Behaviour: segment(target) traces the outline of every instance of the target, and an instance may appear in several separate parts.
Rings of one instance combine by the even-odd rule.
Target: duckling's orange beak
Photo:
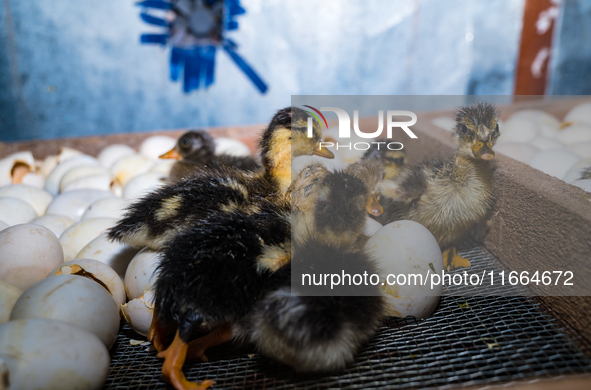
[[[177,152],[175,148],[172,149],[166,153],[158,157],[161,159],[174,159],[179,160],[181,159],[181,155]]]
[[[495,154],[490,143],[490,141],[485,143],[481,141],[478,141],[471,149],[475,157],[480,158],[484,160],[491,160],[494,158]]]
[[[334,158],[334,154],[329,150],[326,148],[322,149],[320,145],[319,145],[317,149],[314,150],[313,155],[329,159],[333,159]]]
[[[366,209],[368,213],[374,216],[380,216],[383,212],[383,208],[379,203],[375,195],[372,194],[366,206]]]

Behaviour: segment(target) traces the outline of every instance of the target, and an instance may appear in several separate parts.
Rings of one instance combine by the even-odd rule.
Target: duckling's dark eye
[[[467,126],[463,124],[459,124],[458,129],[459,133],[463,135],[467,135],[471,132],[470,131]]]
[[[393,161],[395,164],[399,165],[403,164],[404,160],[405,159],[401,157],[399,158],[394,158]]]
[[[184,145],[188,145],[190,143],[189,139],[186,138],[182,140],[182,144]]]
[[[498,134],[500,130],[499,129],[499,125],[497,122],[495,129],[494,128],[494,133]]]

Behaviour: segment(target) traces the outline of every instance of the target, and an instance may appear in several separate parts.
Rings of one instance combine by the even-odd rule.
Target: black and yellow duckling
[[[363,156],[362,159],[376,160],[380,162],[384,171],[384,179],[389,180],[394,179],[401,172],[401,168],[407,164],[407,158],[406,153],[402,150],[389,150],[384,144],[372,143],[370,147]]]
[[[249,156],[241,157],[224,154],[216,156],[215,151],[215,143],[212,136],[203,130],[191,130],[182,135],[178,140],[175,147],[159,157],[165,159],[174,159],[178,160],[173,166],[169,174],[169,180],[175,182],[185,177],[194,176],[204,169],[218,169],[225,166],[232,166],[241,170],[257,172],[262,167],[256,162],[254,158]]]
[[[496,108],[492,104],[480,102],[474,105],[461,108],[457,114],[455,127],[452,132],[457,148],[455,155],[450,159],[443,161],[405,168],[394,180],[384,180],[378,186],[381,195],[380,202],[386,203],[385,208],[390,211],[382,216],[385,223],[403,219],[412,220],[422,224],[434,235],[443,251],[444,265],[448,268],[469,266],[469,261],[457,255],[453,244],[467,234],[471,229],[484,221],[491,208],[493,200],[493,166],[491,161],[495,154],[492,149],[499,135],[498,116]]]
[[[254,305],[254,310],[234,325],[234,336],[254,343],[260,352],[304,372],[340,370],[353,361],[358,349],[373,336],[384,312],[384,302],[378,286],[364,286],[362,291],[353,289],[346,292],[343,288],[352,288],[345,284],[333,290],[330,286],[321,286],[312,292],[316,296],[304,296],[297,285],[295,295],[291,288],[292,277],[300,281],[300,274],[346,273],[350,274],[377,273],[375,264],[362,246],[353,244],[362,240],[369,191],[360,180],[348,174],[329,172],[317,186],[318,196],[313,196],[317,204],[312,207],[316,224],[308,235],[294,236],[292,260],[274,274],[277,279],[284,278],[283,282]]]
[[[249,172],[230,167],[206,170],[193,177],[184,178],[175,183],[162,187],[146,196],[130,206],[125,215],[109,233],[111,239],[139,247],[147,247],[158,252],[178,233],[191,227],[202,219],[217,213],[240,211],[250,213],[257,212],[262,199],[282,201],[291,182],[291,156],[308,155],[317,155],[328,158],[333,158],[332,152],[320,148],[320,126],[314,121],[313,137],[307,137],[307,114],[298,108],[286,108],[277,113],[263,134],[260,147],[263,166],[262,172]]]
[[[195,224],[185,231],[177,235],[163,248],[159,265],[156,271],[158,278],[154,285],[155,307],[152,325],[148,336],[159,352],[159,356],[165,359],[162,370],[164,378],[178,389],[206,388],[213,382],[207,381],[200,384],[188,382],[182,372],[182,367],[186,358],[199,358],[206,360],[204,353],[207,348],[226,342],[233,337],[232,325],[248,314],[259,300],[277,284],[273,280],[275,272],[291,260],[289,206],[288,202],[280,203],[261,199],[257,204],[257,210],[253,212],[238,210],[227,213],[214,213],[203,224]],[[176,330],[172,344],[166,345],[166,328]],[[215,329],[206,336],[196,338],[197,334],[205,329]]]

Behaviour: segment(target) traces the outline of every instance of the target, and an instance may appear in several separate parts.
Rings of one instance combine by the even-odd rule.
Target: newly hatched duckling
[[[277,113],[262,136],[261,149],[263,172],[249,172],[230,167],[206,170],[194,177],[190,177],[160,188],[131,205],[126,214],[109,233],[111,239],[139,247],[147,247],[157,252],[178,233],[200,223],[200,220],[216,213],[240,211],[255,212],[262,199],[282,201],[291,181],[291,155],[317,155],[328,158],[333,158],[332,152],[320,148],[320,125],[314,121],[312,138],[307,137],[307,114],[298,108],[286,108]]]
[[[372,143],[361,159],[376,160],[380,162],[384,171],[384,179],[389,180],[394,179],[401,172],[401,168],[407,164],[407,160],[406,153],[402,150],[389,150],[386,145],[381,145],[378,143]]]
[[[461,108],[457,113],[456,124],[452,134],[457,147],[456,153],[451,159],[435,163],[427,163],[413,167],[405,167],[398,177],[393,180],[384,180],[377,186],[381,196],[380,200],[390,212],[383,215],[384,223],[404,219],[416,221],[424,226],[434,235],[443,251],[444,265],[448,268],[469,266],[469,261],[459,256],[452,245],[476,226],[485,220],[491,208],[493,200],[493,166],[491,161],[495,154],[492,149],[499,135],[498,114],[494,105],[481,102],[474,105]]]
[[[227,213],[216,213],[201,224],[195,224],[189,229],[179,234],[163,249],[160,263],[156,271],[158,275],[154,288],[155,298],[155,308],[149,339],[160,353],[159,357],[165,358],[162,371],[165,379],[173,384],[176,389],[205,388],[211,385],[210,380],[199,384],[188,382],[181,371],[186,357],[206,359],[204,353],[207,348],[226,342],[232,338],[232,324],[242,319],[265,294],[274,287],[274,273],[291,260],[289,204],[273,202],[263,199],[257,205],[257,210],[250,212],[239,210]],[[176,331],[173,342],[165,349],[165,329],[173,327]],[[216,329],[208,335],[195,339],[197,333],[205,329]]]
[[[315,225],[310,235],[294,236],[292,261],[275,273],[276,278],[284,277],[284,282],[255,304],[254,310],[234,325],[234,335],[254,343],[261,352],[295,368],[299,371],[311,372],[337,370],[352,362],[359,348],[373,336],[384,312],[384,301],[378,286],[363,286],[363,292],[354,289],[348,291],[351,296],[341,296],[345,290],[331,290],[329,286],[320,287],[322,296],[306,296],[293,294],[291,287],[292,271],[314,274],[323,274],[327,272],[344,272],[350,274],[377,273],[375,264],[361,245],[354,245],[362,239],[366,212],[367,199],[370,193],[362,181],[348,174],[329,172],[317,186],[318,196],[314,197],[316,204],[313,208]]]
[[[159,157],[161,158],[178,160],[173,166],[169,174],[169,181],[175,182],[185,177],[197,175],[203,168],[217,169],[226,166],[231,166],[242,170],[255,172],[261,169],[261,166],[257,163],[253,157],[241,157],[224,154],[217,156],[215,154],[215,143],[212,136],[202,130],[191,130],[182,135],[178,140],[174,148]]]

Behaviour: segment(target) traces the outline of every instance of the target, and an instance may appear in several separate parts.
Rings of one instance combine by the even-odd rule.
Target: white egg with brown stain
[[[138,176],[137,176],[130,180],[125,186],[123,190],[123,198],[128,199],[137,199],[144,196],[157,189],[165,185],[164,179],[167,177],[164,174],[155,172],[149,172]]]
[[[11,197],[0,196],[0,216],[3,221],[11,226],[27,223],[31,221],[37,217],[35,210],[29,203],[20,199]]]
[[[424,226],[415,222],[406,220],[389,223],[371,236],[365,247],[376,262],[379,270],[381,288],[386,301],[386,315],[401,317],[413,316],[417,318],[425,318],[432,314],[436,307],[443,290],[441,285],[436,285],[432,289],[430,283],[423,285],[415,280],[429,280],[434,273],[441,275],[443,268],[442,254],[435,238]]]
[[[108,191],[88,189],[83,189],[66,192],[57,196],[48,207],[45,214],[58,215],[63,215],[68,217],[76,222],[80,221],[82,216],[88,207],[95,202],[101,199],[108,198],[115,198],[114,194]]]
[[[0,280],[0,325],[8,321],[13,307],[15,303],[20,296],[23,292],[23,290],[6,281]]]
[[[74,221],[68,217],[60,215],[44,215],[33,220],[29,223],[40,225],[45,227],[52,231],[55,235],[59,238],[64,231],[68,228],[74,224]]]
[[[109,348],[113,345],[119,330],[119,308],[110,294],[103,286],[87,278],[74,275],[56,275],[42,280],[25,290],[16,302],[11,313],[10,320],[37,318],[44,318],[60,320],[73,324],[94,334]]]
[[[130,300],[128,303],[121,306],[121,310],[125,319],[133,330],[143,336],[147,336],[151,324],[154,311],[153,296],[152,292],[147,292],[146,294],[137,299]]]
[[[109,371],[110,357],[109,352],[103,343],[95,335],[69,323],[50,319],[29,319],[9,322],[0,326],[0,363],[3,361],[10,386],[4,387],[0,384],[1,389],[25,389],[98,390],[102,389]]]
[[[35,160],[31,152],[26,151],[24,152],[20,152],[14,153],[0,160],[0,187],[6,186],[12,184],[17,184],[21,183],[22,179],[26,174],[35,170]]]
[[[95,218],[93,219],[89,219],[76,223],[64,231],[59,239],[64,251],[64,261],[68,261],[73,260],[86,245],[105,232],[110,228],[116,224],[117,220],[112,218]]]
[[[156,279],[154,273],[160,261],[160,254],[144,248],[138,253],[134,257],[129,264],[125,273],[124,282],[126,293],[129,299],[136,299],[144,295],[145,291],[150,290]]]
[[[11,227],[0,231],[0,279],[12,284],[19,288],[24,290],[45,277],[54,268],[64,262],[62,246],[56,236],[47,228],[33,224],[24,224]]]
[[[46,180],[45,186],[45,190],[54,196],[55,196],[59,193],[59,189],[60,183],[64,175],[66,175],[70,170],[84,166],[98,166],[99,162],[93,157],[86,155],[79,155],[65,161],[59,164],[51,173]]]
[[[106,233],[104,233],[99,235],[86,244],[75,256],[76,259],[87,258],[96,260],[106,264],[114,270],[120,277],[123,282],[126,270],[133,257],[138,253],[139,249],[131,246],[114,241],[111,241]]]
[[[159,157],[175,147],[177,140],[174,138],[167,136],[159,135],[151,136],[144,140],[140,146],[140,154],[149,159],[154,160],[158,160]]]
[[[225,154],[233,156],[242,157],[251,156],[251,152],[247,145],[240,141],[236,139],[223,137],[219,137],[214,139],[215,149],[215,154],[218,155]]]
[[[156,163],[144,156],[139,154],[127,156],[114,163],[111,168],[111,172],[116,182],[123,187],[133,178],[141,174],[149,172]]]
[[[55,268],[49,273],[48,277],[58,275],[74,275],[86,277],[106,287],[108,292],[110,293],[118,307],[127,301],[126,297],[125,288],[119,275],[110,267],[106,264],[97,260],[91,259],[76,259],[64,263]]]
[[[82,220],[93,218],[106,217],[120,219],[124,215],[127,208],[131,204],[131,200],[127,199],[119,198],[105,198],[97,201],[93,203],[87,208],[82,216]]]
[[[97,158],[102,166],[108,169],[110,169],[115,162],[120,159],[127,156],[133,155],[137,153],[134,149],[127,145],[121,144],[115,144],[106,147],[102,149]]]
[[[32,206],[38,216],[44,215],[49,205],[53,200],[53,196],[43,189],[21,184],[17,184],[0,188],[0,197],[6,196],[9,197],[17,198],[26,202]]]

